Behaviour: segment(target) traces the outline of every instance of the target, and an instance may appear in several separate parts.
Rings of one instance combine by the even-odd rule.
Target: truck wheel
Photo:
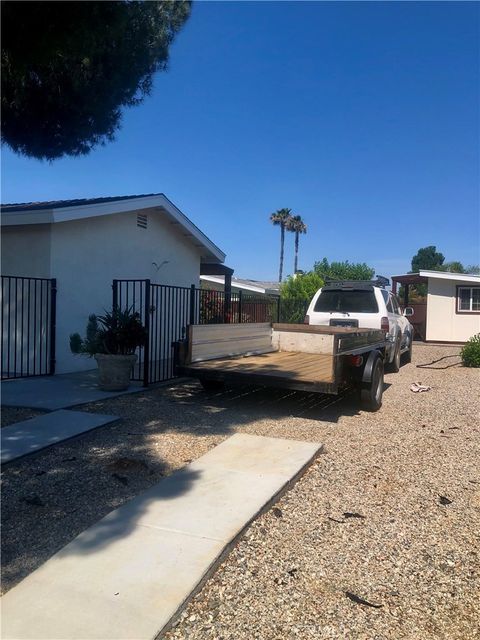
[[[413,337],[411,336],[409,340],[409,345],[408,350],[402,355],[404,363],[409,363],[412,361],[413,341]]]
[[[205,378],[200,378],[200,382],[205,390],[210,392],[215,391],[222,391],[225,385],[222,380],[217,380]]]
[[[369,411],[377,411],[382,405],[382,401],[384,382],[384,368],[382,358],[378,357],[373,366],[370,383],[368,383],[366,387],[360,389],[360,399],[362,408]]]
[[[387,364],[386,370],[391,373],[395,373],[399,372],[401,363],[401,338],[396,340],[394,356],[392,362]]]

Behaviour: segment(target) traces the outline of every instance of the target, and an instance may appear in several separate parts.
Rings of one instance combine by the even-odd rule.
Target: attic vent
[[[147,215],[141,214],[137,214],[137,226],[142,228],[146,229],[148,224],[148,219]]]

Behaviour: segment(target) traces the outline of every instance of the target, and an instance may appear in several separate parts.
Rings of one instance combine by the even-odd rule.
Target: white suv
[[[386,363],[390,371],[398,372],[400,366],[400,360],[403,353],[406,363],[411,361],[413,335],[413,328],[408,319],[413,313],[413,309],[408,307],[403,312],[395,295],[383,288],[389,281],[383,278],[376,281],[345,281],[328,283],[315,294],[308,308],[304,323],[313,325],[344,326],[381,329],[385,331],[387,339],[387,346]]]

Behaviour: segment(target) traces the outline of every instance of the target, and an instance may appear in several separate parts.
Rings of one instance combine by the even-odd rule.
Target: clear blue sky
[[[157,76],[153,93],[141,107],[126,110],[117,141],[85,157],[47,163],[21,158],[4,149],[2,161],[2,202],[11,202],[163,192],[227,253],[227,262],[241,278],[274,279],[278,273],[279,231],[269,223],[269,214],[278,208],[290,207],[308,223],[308,234],[300,240],[300,267],[308,270],[316,259],[364,261],[386,276],[406,271],[417,248],[434,243],[448,260],[479,263],[479,3],[459,2],[340,3],[240,2],[214,3],[196,2],[189,21],[172,47],[169,72]],[[286,274],[293,270],[293,236],[286,238]]]

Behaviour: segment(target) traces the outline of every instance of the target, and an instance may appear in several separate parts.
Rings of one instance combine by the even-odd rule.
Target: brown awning
[[[428,278],[417,273],[408,274],[396,276],[392,276],[392,283],[395,282],[404,285],[411,285],[423,283],[428,283]]]
[[[223,264],[215,263],[200,263],[200,275],[228,276],[233,275],[234,269],[230,268]]]

